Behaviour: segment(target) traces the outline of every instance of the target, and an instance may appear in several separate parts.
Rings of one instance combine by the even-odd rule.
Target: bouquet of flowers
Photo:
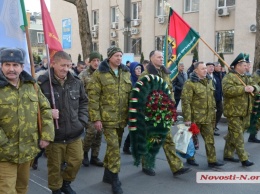
[[[161,90],[153,90],[147,98],[145,113],[145,121],[149,121],[153,122],[153,126],[155,127],[160,123],[162,123],[165,128],[170,128],[173,124],[174,120],[176,120],[176,109],[174,108],[174,104],[167,94],[166,94]]]

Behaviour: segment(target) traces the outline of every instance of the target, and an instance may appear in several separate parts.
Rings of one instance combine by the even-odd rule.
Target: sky
[[[28,10],[30,11],[28,12],[41,12],[40,1],[41,0],[24,0],[25,5],[25,9]],[[50,12],[50,0],[45,0],[45,3],[47,7],[49,10]]]

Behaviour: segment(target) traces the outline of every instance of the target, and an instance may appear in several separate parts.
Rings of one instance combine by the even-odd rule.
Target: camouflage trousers
[[[164,151],[169,165],[172,172],[176,172],[177,171],[183,167],[183,163],[177,155],[176,152],[175,147],[175,143],[173,142],[173,138],[171,132],[171,130],[170,129],[167,135],[164,143],[163,146],[162,145]],[[146,161],[144,156],[142,159],[142,164],[143,168],[147,168],[147,166],[145,166]]]
[[[114,173],[118,173],[120,170],[120,147],[122,139],[123,131],[124,133],[124,128],[108,128],[104,127],[104,131],[103,131],[105,139],[106,139],[107,145],[106,151],[103,163],[104,163],[104,167]]]
[[[81,166],[81,165],[83,158],[82,141],[80,138],[70,143],[50,143],[47,147],[45,151],[47,156],[48,178],[48,187],[52,190],[57,190],[61,188],[62,186],[63,180],[68,181],[72,181],[75,179],[78,172]],[[66,168],[62,171],[61,167],[65,161],[67,164]]]
[[[200,133],[205,143],[205,147],[207,158],[208,163],[213,163],[217,161],[216,156],[216,152],[214,142],[214,132],[213,127],[215,127],[216,126],[212,124],[214,123],[209,123],[211,124],[197,124],[198,128],[200,129]]]
[[[84,152],[89,152],[90,148],[91,150],[91,156],[98,157],[100,149],[102,137],[102,132],[96,130],[93,122],[89,122],[87,125],[86,135],[85,135],[83,144],[83,148]]]
[[[226,137],[226,141],[224,151],[224,157],[226,158],[230,158],[234,157],[234,151],[236,150],[238,156],[241,162],[242,161],[248,160],[248,156],[244,148],[244,131],[248,126],[248,119],[246,116],[245,118],[241,117],[229,117],[227,118],[228,122],[228,133]],[[245,125],[246,123],[246,127]]]
[[[3,194],[26,194],[28,190],[28,186],[30,174],[30,165],[31,161],[29,161],[22,164],[18,164],[7,162],[0,162],[0,193]]]

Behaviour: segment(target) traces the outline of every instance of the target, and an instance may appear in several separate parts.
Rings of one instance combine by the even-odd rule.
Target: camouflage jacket
[[[82,81],[86,92],[87,92],[87,86],[90,81],[91,78],[95,70],[90,67],[92,66],[89,66],[89,67],[81,72],[78,76],[81,80]]]
[[[38,85],[36,85],[39,92],[36,92],[33,85],[35,81],[29,74],[24,71],[20,74],[20,85],[18,89],[9,83],[1,71],[0,72],[0,161],[6,161],[20,164],[32,160],[36,156],[39,151],[38,146],[38,139],[39,139],[37,123],[37,114],[38,106],[39,104],[41,115],[42,134],[40,139],[48,141],[53,141],[54,137],[54,129],[51,109],[48,101],[42,93]]]
[[[245,87],[240,81],[237,77],[237,76],[247,85],[248,85],[254,86],[255,90],[254,92],[260,91],[259,90],[259,86],[253,82],[252,78],[245,75],[243,76],[233,71],[231,71],[223,78],[222,82],[223,94],[224,116],[229,117],[244,117],[250,114],[252,109],[252,101],[253,99],[250,93],[245,92]]]
[[[131,84],[129,69],[125,66],[121,64],[118,69],[118,76],[116,76],[113,70],[109,66],[107,60],[104,60],[99,66],[98,70],[95,71],[87,87],[87,91],[89,99],[89,113],[91,121],[102,121],[103,127],[125,127],[127,123],[128,115],[128,102],[131,89],[132,85]]]
[[[156,69],[154,65],[150,63],[149,63],[146,68],[146,70],[142,72],[141,76],[138,78],[140,79],[144,77],[144,76],[149,74],[156,75],[160,77],[167,83],[169,88],[172,93],[171,94],[171,100],[172,98],[173,102],[175,102],[174,97],[173,90],[169,75],[170,73],[168,69],[166,69],[163,65],[160,70]]]
[[[190,73],[190,79],[187,80],[184,85],[181,97],[182,103],[182,109],[184,120],[185,121],[189,121],[194,122],[198,124],[207,124],[211,123],[214,118],[215,112],[215,107],[214,90],[215,90],[213,86],[211,77],[208,75],[203,79],[199,79],[199,78],[195,72]]]

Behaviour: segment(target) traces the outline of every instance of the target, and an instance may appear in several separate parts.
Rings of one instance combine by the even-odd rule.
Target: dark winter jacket
[[[226,73],[220,72],[213,72],[214,79],[215,93],[215,99],[217,102],[222,101],[223,96],[222,87],[222,80],[225,74]]]
[[[55,100],[56,107],[59,111],[59,120],[58,118],[59,129],[55,129],[55,138],[54,142],[70,142],[77,139],[84,132],[84,128],[88,121],[88,114],[87,109],[88,101],[83,84],[77,76],[73,76],[69,71],[67,75],[67,79],[63,86],[58,82],[56,78],[54,78],[54,72],[51,68],[51,77]],[[38,78],[38,82],[44,95],[46,96],[51,104],[52,105],[49,80],[48,73],[42,75]]]
[[[184,83],[187,79],[187,74],[184,72],[180,73],[182,72],[178,72],[178,74],[175,79],[174,79],[172,83],[174,94],[175,101],[176,99],[180,99],[182,90],[183,88]]]
[[[132,86],[134,86],[138,79],[138,78],[135,73],[135,68],[138,66],[142,67],[141,68],[141,72],[145,71],[144,70],[143,65],[139,64],[141,63],[136,62],[132,62],[130,65],[130,69],[131,77]]]

